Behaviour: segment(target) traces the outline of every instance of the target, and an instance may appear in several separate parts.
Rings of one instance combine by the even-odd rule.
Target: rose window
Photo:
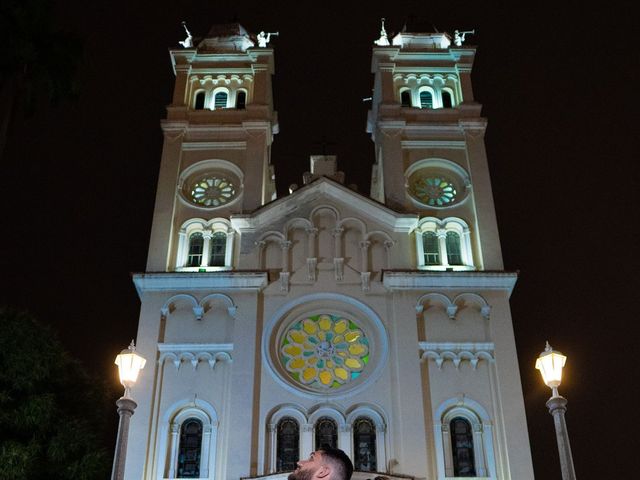
[[[236,197],[236,189],[232,182],[225,177],[212,175],[207,175],[194,182],[190,190],[190,198],[195,204],[207,207],[216,207],[224,205]]]
[[[289,376],[299,384],[319,390],[336,389],[358,377],[369,360],[369,342],[363,331],[350,319],[328,314],[320,314],[307,317],[291,325],[283,337],[280,346],[281,362]]]
[[[438,207],[446,206],[455,202],[457,193],[455,187],[452,182],[445,178],[440,176],[434,176],[432,177],[424,177],[416,180],[413,186],[413,193],[418,200],[426,205]]]

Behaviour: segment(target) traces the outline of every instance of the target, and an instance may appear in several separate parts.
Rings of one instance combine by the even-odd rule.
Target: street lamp
[[[547,340],[545,349],[538,357],[535,367],[540,371],[544,381],[547,386],[552,389],[552,397],[545,403],[554,420],[563,480],[574,480],[576,479],[565,416],[567,400],[559,394],[558,389],[562,379],[562,368],[564,367],[567,357],[561,353],[552,349]]]
[[[116,401],[117,409],[119,416],[119,424],[111,480],[122,480],[124,477],[124,472],[128,435],[130,420],[137,405],[130,395],[130,389],[135,384],[140,370],[144,367],[146,360],[136,353],[133,339],[128,348],[124,350],[116,357],[115,362],[119,370],[120,381],[125,388],[124,395]]]

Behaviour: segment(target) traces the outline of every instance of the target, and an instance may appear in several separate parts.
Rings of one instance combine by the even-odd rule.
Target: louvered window
[[[420,102],[421,108],[433,109],[433,96],[431,92],[425,90],[420,92]]]
[[[214,109],[225,108],[227,107],[227,103],[228,95],[226,92],[217,92],[214,97]]]

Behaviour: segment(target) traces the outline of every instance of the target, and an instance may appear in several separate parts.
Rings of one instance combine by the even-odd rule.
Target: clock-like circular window
[[[236,187],[230,179],[218,174],[208,174],[198,178],[189,188],[189,199],[197,205],[205,207],[213,208],[222,206],[228,203],[237,196]]]
[[[293,323],[281,338],[279,349],[281,365],[294,382],[317,391],[324,391],[339,388],[357,378],[361,373],[369,361],[369,340],[361,328],[352,319],[330,314],[319,314],[306,317]]]
[[[450,180],[445,177],[440,175],[428,176],[420,177],[414,180],[411,186],[411,193],[417,200],[426,205],[437,207],[447,206],[456,202],[457,198],[457,193],[455,185]]]

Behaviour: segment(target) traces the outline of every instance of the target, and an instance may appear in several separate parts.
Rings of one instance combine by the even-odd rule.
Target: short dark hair
[[[336,475],[332,476],[332,480],[350,480],[353,472],[353,464],[345,452],[340,449],[334,448],[327,445],[323,445],[320,450],[323,454],[323,457],[327,459],[334,467]]]

